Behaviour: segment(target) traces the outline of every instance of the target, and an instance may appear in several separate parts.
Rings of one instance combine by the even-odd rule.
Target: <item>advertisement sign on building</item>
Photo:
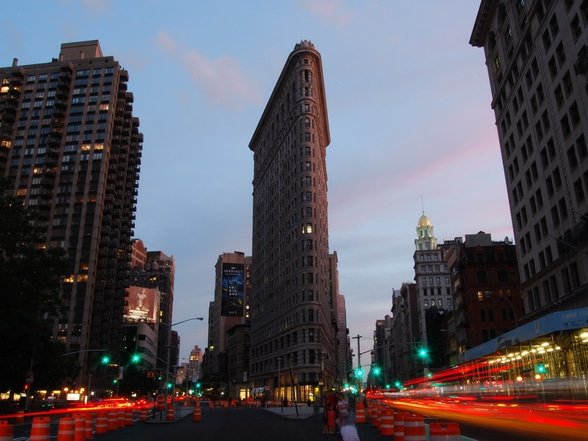
[[[124,318],[125,322],[132,323],[143,322],[152,323],[156,322],[159,306],[159,290],[156,288],[149,288],[133,286],[129,286],[127,289],[127,304],[125,310]]]
[[[221,307],[221,315],[226,316],[239,317],[243,316],[244,306],[244,265],[242,264],[223,263],[222,270],[222,284]]]

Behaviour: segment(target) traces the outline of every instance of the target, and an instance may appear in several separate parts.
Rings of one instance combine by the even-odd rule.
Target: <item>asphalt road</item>
[[[235,408],[210,408],[203,406],[201,421],[193,421],[191,408],[182,409],[177,415],[186,415],[173,422],[154,422],[144,423],[136,421],[132,426],[119,429],[105,434],[95,435],[94,440],[99,441],[257,441],[277,440],[282,441],[340,441],[339,434],[322,434],[323,425],[321,413],[316,413],[306,417],[309,412],[296,419],[290,419],[286,415],[292,411],[283,413],[278,407],[272,412],[264,409],[239,407]],[[474,440],[479,441],[531,441],[538,438],[520,436],[484,428],[461,425],[462,441]],[[394,439],[388,436],[384,437],[370,422],[356,425],[361,441],[381,441]],[[15,428],[14,440],[23,441],[27,439],[30,432],[30,425],[21,425]],[[50,440],[55,440],[57,433],[57,421],[53,421]],[[426,424],[436,420],[426,418]]]

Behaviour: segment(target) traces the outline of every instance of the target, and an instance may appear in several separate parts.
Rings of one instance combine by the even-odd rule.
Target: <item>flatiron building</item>
[[[286,62],[249,144],[254,154],[252,267],[250,380],[254,391],[264,391],[269,399],[312,400],[321,389],[332,385],[336,366],[336,350],[337,296],[331,292],[328,231],[326,150],[330,139],[321,56],[310,41],[303,41],[294,47]]]

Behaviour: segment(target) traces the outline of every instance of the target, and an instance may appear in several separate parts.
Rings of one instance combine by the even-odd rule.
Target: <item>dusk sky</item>
[[[208,317],[208,307],[214,292],[214,266],[220,254],[237,250],[251,254],[253,153],[247,147],[289,53],[300,40],[310,40],[322,56],[331,139],[327,152],[330,250],[338,254],[341,293],[346,297],[349,334],[361,336],[361,352],[371,347],[375,321],[390,313],[392,290],[414,280],[413,263],[417,222],[423,210],[433,222],[438,242],[484,231],[497,240],[513,237],[497,134],[490,105],[491,97],[483,50],[468,45],[480,0],[352,0],[181,1],[169,0],[27,0],[4,2],[0,30],[0,66],[10,66],[14,57],[22,65],[48,62],[59,55],[61,43],[98,39],[104,55],[113,56],[129,73],[129,89],[134,95],[134,115],[138,117],[144,138],[135,237],[142,239],[149,250],[174,255],[176,265],[174,323],[196,316]],[[175,327],[181,338],[181,359],[195,346],[207,347],[207,322],[191,321]],[[358,341],[351,340],[355,353]]]

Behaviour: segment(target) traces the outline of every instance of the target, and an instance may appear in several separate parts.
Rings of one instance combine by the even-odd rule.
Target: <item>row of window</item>
[[[296,351],[286,354],[280,357],[275,357],[259,362],[252,362],[251,367],[252,375],[257,375],[282,369],[283,371],[289,367],[304,365],[317,365],[321,363],[320,358],[321,351],[313,349],[303,349],[305,350]],[[315,373],[306,373],[306,377],[305,381],[315,381],[316,375]]]
[[[426,273],[441,273],[439,272],[447,273],[448,271],[447,266],[446,264],[442,264],[440,265],[419,265],[416,269],[421,271],[419,272]]]
[[[439,298],[437,299],[425,299],[423,300],[423,304],[424,308],[433,307],[445,308],[444,307],[443,298]],[[446,300],[445,298],[445,307],[450,310],[452,307],[452,302],[451,298],[447,298]]]
[[[423,297],[428,295],[433,296],[435,295],[440,296],[442,295],[443,287],[434,287],[430,288],[422,288]],[[450,296],[451,296],[451,289],[448,285],[445,288],[445,295]]]
[[[76,72],[76,77],[80,78],[84,77],[88,77],[91,71],[92,77],[107,76],[112,76],[114,73],[114,67],[107,67],[103,68],[95,68],[90,71],[89,69],[81,69]],[[35,75],[28,75],[26,78],[26,82],[29,84],[37,82],[44,82],[48,80],[48,79],[55,80],[60,78],[61,74],[60,72],[54,72],[49,75],[48,73],[42,73]]]
[[[553,304],[560,296],[560,292],[570,293],[580,285],[580,280],[577,262],[573,261],[567,267],[562,269],[559,274],[553,275],[543,281],[541,285],[541,291],[537,285],[527,291],[524,300],[525,313],[530,313],[539,310],[547,305]]]
[[[423,277],[419,279],[423,287],[428,285],[431,286],[439,286],[441,283],[441,278],[439,277]],[[444,278],[444,285],[449,285],[449,277],[447,276],[445,277]]]

